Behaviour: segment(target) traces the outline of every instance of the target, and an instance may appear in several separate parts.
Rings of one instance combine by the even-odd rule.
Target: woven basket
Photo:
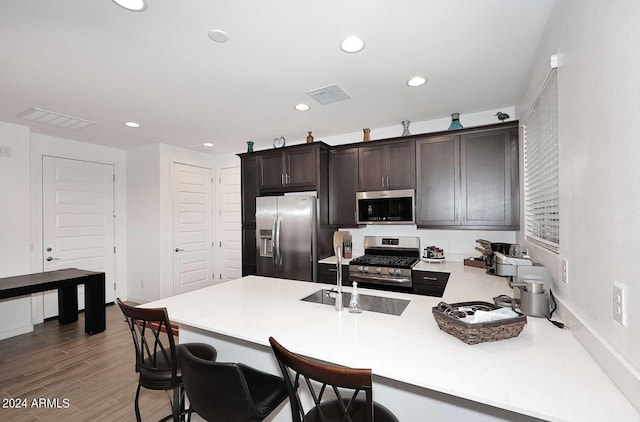
[[[486,342],[501,340],[518,336],[523,329],[527,321],[526,316],[519,312],[517,317],[496,321],[477,323],[468,323],[453,317],[444,312],[440,311],[437,307],[433,307],[432,310],[433,315],[440,329],[450,334],[466,343],[471,345]],[[494,309],[498,309],[498,306],[487,302],[462,302],[460,303],[449,304],[455,309],[462,307],[469,307],[475,305],[482,305]]]

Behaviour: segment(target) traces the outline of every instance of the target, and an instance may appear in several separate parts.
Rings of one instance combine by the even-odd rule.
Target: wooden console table
[[[58,290],[58,297],[59,313],[58,320],[60,324],[67,324],[78,320],[78,309],[77,286],[81,284],[85,285],[85,333],[92,335],[104,331],[106,327],[105,288],[105,273],[88,271],[72,268],[43,272],[11,277],[0,278],[0,299],[11,298],[56,289]]]

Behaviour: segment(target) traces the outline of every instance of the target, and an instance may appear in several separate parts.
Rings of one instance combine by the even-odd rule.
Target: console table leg
[[[103,272],[92,277],[84,283],[85,287],[85,333],[92,335],[104,331],[106,327],[105,287],[105,275]]]
[[[78,308],[77,289],[77,285],[72,285],[70,286],[58,287],[58,310],[59,314],[58,319],[60,324],[66,324],[78,321]]]

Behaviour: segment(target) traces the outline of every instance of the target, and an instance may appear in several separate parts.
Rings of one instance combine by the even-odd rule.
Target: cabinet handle
[[[381,183],[382,187],[385,187],[385,176],[383,176],[385,175],[381,176]]]
[[[423,276],[423,280],[436,281],[438,281],[437,277],[435,277]]]
[[[285,174],[286,185],[287,184],[291,183],[290,182],[290,176],[289,174]]]
[[[285,185],[284,179],[285,175],[283,174],[281,174],[281,185]]]
[[[389,187],[389,177],[390,176],[386,175],[386,187]]]

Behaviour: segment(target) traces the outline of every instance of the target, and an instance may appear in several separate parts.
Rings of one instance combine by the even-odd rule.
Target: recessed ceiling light
[[[416,76],[407,81],[407,85],[411,87],[416,87],[424,85],[426,83],[426,79],[424,77],[418,76]]]
[[[340,47],[343,51],[350,53],[355,53],[361,51],[364,47],[364,41],[355,35],[351,35],[341,42]]]
[[[139,128],[140,126],[140,124],[135,122],[130,121],[123,123],[128,127],[135,128]]]
[[[214,145],[214,144],[210,142],[207,142],[203,143],[203,146],[208,147],[213,147]]]
[[[128,10],[133,11],[144,11],[147,7],[146,1],[144,0],[113,0],[113,2],[122,7]]]
[[[310,106],[304,103],[299,103],[294,106],[295,109],[299,111],[306,111],[310,110]]]
[[[224,31],[219,29],[212,29],[214,30],[210,30],[208,34],[210,39],[214,41],[219,43],[223,43],[228,42],[229,38],[228,34]]]

